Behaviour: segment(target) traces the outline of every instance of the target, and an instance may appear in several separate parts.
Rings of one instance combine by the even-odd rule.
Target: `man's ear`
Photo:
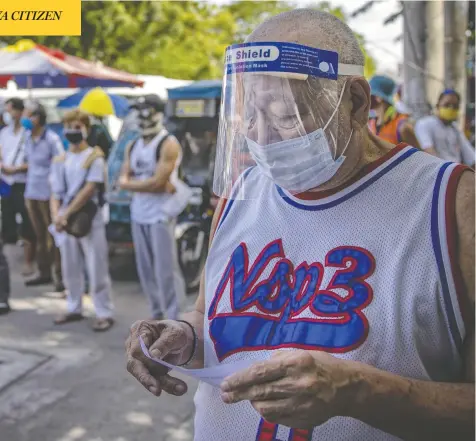
[[[370,93],[370,87],[367,81],[362,77],[355,77],[350,80],[350,84],[349,88],[351,96],[352,106],[351,116],[354,129],[360,129],[364,127],[368,124],[369,114],[371,102]]]

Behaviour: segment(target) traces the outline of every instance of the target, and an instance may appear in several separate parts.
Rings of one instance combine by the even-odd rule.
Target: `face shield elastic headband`
[[[363,66],[339,63],[337,53],[292,43],[272,42],[236,44],[226,50],[226,66],[223,86],[214,180],[214,192],[221,197],[241,199],[255,198],[264,186],[260,185],[247,186],[242,174],[251,167],[256,170],[246,175],[263,175],[285,190],[295,193],[303,192],[318,186],[333,176],[344,160],[342,153],[349,143],[351,132],[343,140],[339,139],[338,122],[338,110],[344,91],[337,81],[339,75],[363,76]],[[343,148],[338,148],[341,142]]]

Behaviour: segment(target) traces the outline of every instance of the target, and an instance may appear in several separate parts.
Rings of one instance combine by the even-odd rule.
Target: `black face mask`
[[[64,134],[66,139],[72,144],[80,144],[83,140],[84,139],[83,134],[81,130],[74,130],[70,131],[65,131]]]

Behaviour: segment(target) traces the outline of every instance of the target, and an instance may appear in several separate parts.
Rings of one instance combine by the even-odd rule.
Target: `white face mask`
[[[344,153],[348,146],[353,133],[353,128],[340,157],[335,160],[324,132],[336,113],[341,102],[345,88],[345,83],[335,109],[326,125],[309,134],[305,135],[307,142],[303,141],[302,137],[278,142],[262,146],[246,137],[247,144],[251,154],[261,171],[278,185],[284,189],[294,193],[301,193],[319,186],[328,181],[335,175],[345,159]],[[290,156],[301,159],[298,163],[290,161]]]
[[[4,113],[3,111],[2,118],[3,120],[6,125],[10,125],[12,123],[13,119],[9,112],[5,111]]]

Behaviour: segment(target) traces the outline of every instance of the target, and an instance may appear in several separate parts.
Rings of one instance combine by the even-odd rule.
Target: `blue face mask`
[[[28,118],[21,118],[21,124],[24,128],[28,130],[32,130],[34,126],[33,127],[33,122]]]

